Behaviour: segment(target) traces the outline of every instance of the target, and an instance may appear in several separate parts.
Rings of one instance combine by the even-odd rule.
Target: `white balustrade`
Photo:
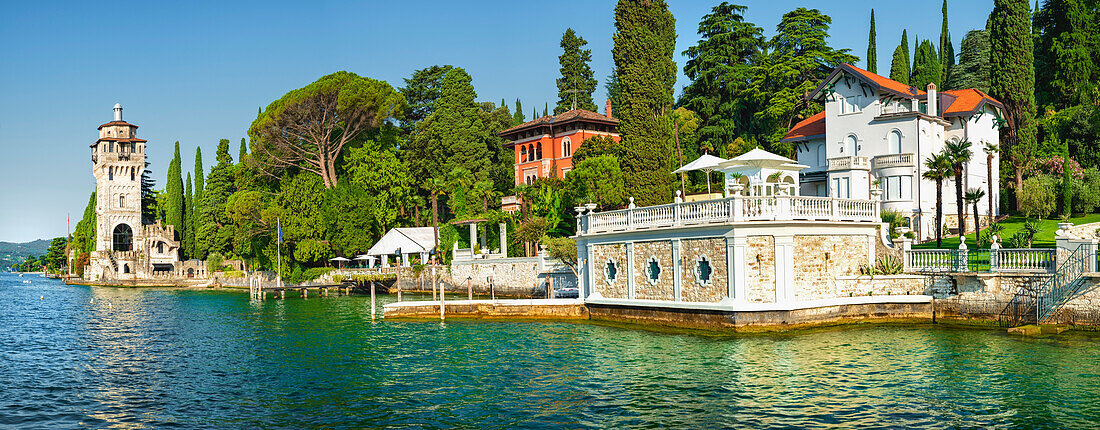
[[[903,167],[914,166],[914,153],[903,153],[901,154],[893,154],[877,156],[873,158],[873,165],[875,169],[878,169],[894,167]]]
[[[991,266],[993,271],[1029,271],[1052,272],[1056,269],[1056,253],[1054,249],[1000,249],[996,251],[995,263]]]
[[[667,227],[681,225],[719,224],[748,221],[808,221],[823,220],[865,222],[880,222],[879,207],[873,200],[837,199],[825,197],[770,196],[766,197],[733,197],[722,199],[670,204],[587,214],[586,230],[582,234],[588,234]]]

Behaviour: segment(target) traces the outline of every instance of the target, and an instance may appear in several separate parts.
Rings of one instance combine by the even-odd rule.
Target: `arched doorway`
[[[122,273],[124,274],[128,274],[130,273],[130,269],[128,265],[129,264],[123,264],[123,269]]]
[[[113,230],[113,251],[128,251],[132,250],[132,229],[126,224],[120,224]]]
[[[189,268],[187,271],[187,277],[189,278],[193,278],[195,274],[193,268]]]

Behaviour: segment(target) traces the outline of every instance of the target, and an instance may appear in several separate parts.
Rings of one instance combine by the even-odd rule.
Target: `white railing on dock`
[[[1028,271],[1051,272],[1056,271],[1056,254],[1055,249],[1000,249],[991,253],[991,269],[997,271]]]
[[[905,251],[905,267],[907,271],[916,272],[953,272],[958,271],[960,254],[958,250],[940,250],[909,250]]]
[[[1002,248],[973,250],[959,249],[933,249],[905,250],[905,271],[910,272],[1025,272],[1054,273],[1057,268],[1057,254],[1055,249],[1007,249]]]
[[[749,221],[833,221],[880,222],[880,203],[874,200],[838,199],[825,197],[772,196],[768,197],[733,197],[721,199],[669,204],[603,212],[593,212],[582,216],[584,220],[578,234],[589,234],[690,225],[715,224]]]

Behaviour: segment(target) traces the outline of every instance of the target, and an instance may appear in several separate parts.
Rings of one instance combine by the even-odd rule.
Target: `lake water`
[[[159,428],[448,427],[515,428],[734,427],[749,428],[892,427],[896,428],[991,427],[1095,428],[1100,425],[1100,342],[1088,338],[1024,339],[993,331],[919,327],[866,327],[783,335],[720,337],[660,333],[587,324],[512,322],[370,322],[368,297],[343,297],[250,301],[247,293],[64,286],[57,281],[0,274],[0,428]]]

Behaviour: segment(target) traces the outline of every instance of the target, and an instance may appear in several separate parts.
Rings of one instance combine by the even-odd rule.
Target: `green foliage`
[[[558,101],[554,111],[556,115],[575,108],[592,111],[596,110],[592,95],[598,83],[589,64],[591,60],[591,49],[582,49],[588,43],[581,37],[577,36],[572,28],[567,28],[561,39],[560,45],[563,51],[559,58],[560,69],[562,77],[556,80],[558,91]]]
[[[247,155],[247,146],[246,139],[242,137],[239,148],[238,161],[239,163],[243,163],[246,155]]]
[[[519,98],[517,98],[515,104],[515,109],[513,115],[513,121],[512,125],[515,126],[522,124],[525,120],[522,110],[521,102]]]
[[[877,73],[877,56],[876,33],[874,9],[872,7],[871,11],[869,36],[866,60],[866,70],[872,73]]]
[[[207,257],[205,261],[208,274],[211,273],[222,270],[224,266],[224,262],[225,258],[220,252],[211,252]]]
[[[913,86],[919,89],[926,89],[929,83],[935,83],[938,87],[941,82],[943,73],[941,64],[935,47],[930,40],[920,41],[916,50],[913,68],[909,83]]]
[[[952,66],[948,79],[944,84],[944,89],[961,89],[974,88],[989,93],[990,67],[990,48],[989,31],[982,29],[969,31],[962,40],[958,64]]]
[[[941,32],[939,44],[940,49],[937,57],[941,66],[941,76],[934,81],[939,85],[947,82],[951,79],[950,74],[955,63],[955,53],[948,26],[947,0],[944,0],[942,6],[942,19]]]
[[[216,158],[218,162],[211,170],[206,180],[205,188],[200,199],[196,204],[196,213],[195,252],[192,257],[202,259],[213,252],[226,253],[231,252],[231,247],[234,236],[234,231],[226,210],[226,205],[230,196],[236,190],[232,175],[233,171],[232,159],[229,153],[229,141],[225,139],[220,139],[218,146]]]
[[[435,65],[422,69],[416,70],[410,78],[404,79],[405,87],[400,90],[407,102],[403,116],[403,122],[409,130],[413,130],[417,124],[425,119],[432,113],[434,105],[441,95],[441,84],[444,75],[454,67],[450,65]]]
[[[1096,52],[1100,39],[1095,35],[1100,29],[1100,4],[1087,0],[1047,0],[1034,16],[1034,24],[1038,33],[1036,40],[1036,97],[1040,106],[1060,109],[1081,104],[1092,104],[1098,97],[1097,85],[1100,75],[1097,65],[1100,55]]]
[[[575,165],[587,159],[607,155],[618,157],[624,153],[625,149],[621,142],[617,142],[609,136],[603,135],[598,135],[585,139],[582,143],[573,153],[572,159]]]
[[[548,237],[544,236],[541,240],[542,245],[548,249],[550,254],[550,258],[559,260],[570,268],[576,275],[578,270],[578,255],[577,246],[575,240],[569,237]]]
[[[880,213],[881,222],[888,224],[888,233],[891,238],[898,238],[899,234],[896,232],[897,228],[902,227],[907,225],[908,221],[899,211],[888,209],[883,209]]]
[[[1074,213],[1090,213],[1095,211],[1100,205],[1100,169],[1094,168],[1090,168],[1085,171],[1084,179],[1072,181],[1072,207]]]
[[[765,45],[762,29],[751,23],[745,22],[743,16],[745,7],[722,2],[701,19],[698,28],[700,39],[697,44],[682,52],[688,59],[684,66],[684,73],[691,81],[684,89],[679,104],[696,113],[702,120],[699,130],[699,140],[714,143],[730,142],[740,134],[759,132],[752,115],[761,107],[744,94],[753,75],[752,63]]]
[[[1045,218],[1055,211],[1058,202],[1056,195],[1057,180],[1050,176],[1046,175],[1038,175],[1024,180],[1022,192],[1019,193],[1018,200],[1022,212],[1029,218]]]
[[[831,19],[816,9],[798,8],[785,14],[777,27],[777,33],[769,42],[770,52],[754,65],[754,80],[749,96],[756,100],[762,100],[764,108],[755,113],[755,118],[765,128],[759,137],[772,152],[789,157],[794,155],[794,148],[789,144],[779,142],[797,119],[809,117],[820,111],[820,106],[804,99],[805,94],[813,90],[834,68],[842,63],[855,63],[859,58],[848,53],[849,49],[834,49],[827,42]]]
[[[417,178],[441,177],[460,166],[481,179],[488,173],[491,163],[487,142],[489,137],[485,132],[485,126],[479,113],[479,105],[475,102],[476,94],[471,83],[472,79],[462,68],[451,68],[443,77],[440,88],[440,96],[434,104],[432,114],[420,123],[411,141],[408,160],[411,174]]]
[[[1040,124],[1045,142],[1053,142],[1055,137],[1068,145],[1070,156],[1086,167],[1100,167],[1100,151],[1095,150],[1100,147],[1100,107],[1092,105],[1080,105],[1061,110],[1043,118]],[[1058,154],[1040,154],[1043,155],[1062,155],[1063,146],[1054,143],[1049,143],[1042,146],[1058,150]]]
[[[352,183],[362,190],[367,192],[376,200],[383,204],[372,204],[363,208],[372,210],[369,214],[359,212],[359,217],[364,215],[376,226],[372,231],[383,230],[396,226],[399,207],[409,205],[414,192],[413,184],[408,165],[399,158],[395,150],[383,149],[378,145],[368,144],[361,147],[349,150],[346,159],[346,169]]]
[[[672,105],[676,72],[673,56],[675,48],[675,21],[664,0],[620,0],[615,7],[615,23],[614,46],[612,51],[619,94],[617,98],[620,106],[615,114],[620,120],[618,128],[626,149],[620,160],[627,175],[627,192],[639,199],[639,204],[648,205],[669,202],[673,196],[671,156],[673,149],[671,121],[666,114]]]
[[[251,125],[248,133],[254,146],[251,156],[256,165],[269,174],[277,175],[289,169],[297,169],[316,174],[322,178],[326,188],[333,188],[338,182],[336,164],[346,145],[360,140],[367,132],[378,129],[383,123],[401,112],[405,102],[404,97],[385,82],[359,76],[351,72],[340,71],[322,77],[305,87],[291,91],[269,105]]]
[[[323,216],[326,227],[325,236],[333,249],[339,254],[345,256],[352,256],[364,253],[390,228],[399,226],[396,220],[396,207],[374,192],[366,191],[377,189],[363,188],[356,184],[343,183],[332,189],[326,190],[323,203]]]
[[[925,170],[921,175],[923,179],[928,179],[936,182],[936,229],[935,227],[937,248],[942,247],[943,223],[943,201],[942,197],[943,191],[943,181],[949,178],[953,171],[952,162],[949,156],[944,153],[937,153],[925,160]]]
[[[158,205],[157,197],[158,191],[154,190],[155,186],[155,182],[151,176],[152,172],[148,168],[150,163],[146,161],[140,178],[141,188],[141,206],[142,222],[150,224],[155,223],[158,219],[158,215],[161,209]]]
[[[1013,165],[1018,168],[1031,158],[1035,147],[1034,97],[1035,83],[1034,57],[1030,7],[1026,0],[994,0],[994,7],[988,22],[991,46],[990,55],[991,62],[990,95],[1004,104],[1008,128],[1001,136],[1002,149],[1009,154]]]
[[[304,263],[322,263],[332,256],[332,249],[327,243],[314,239],[304,239],[294,243],[294,247],[293,254],[296,261]]]
[[[901,41],[893,54],[890,75],[890,79],[900,82],[904,84],[909,84],[910,74],[910,63],[909,48],[906,30],[903,30]]]
[[[194,226],[195,211],[193,185],[193,182],[190,171],[187,175],[185,183],[186,186],[184,194],[185,208],[183,221],[183,225],[189,227]],[[194,247],[195,228],[187,228],[181,235],[182,248],[184,252],[184,258],[192,258],[191,252]]]
[[[182,237],[185,233],[186,227],[183,223],[185,209],[184,191],[183,182],[181,174],[181,161],[178,140],[175,144],[175,151],[167,172],[166,188],[167,200],[168,205],[166,211],[166,223],[175,226],[176,233]]]
[[[576,164],[573,170],[565,178],[574,201],[578,203],[596,203],[600,211],[615,208],[622,208],[626,201],[625,183],[618,159],[612,155],[603,155],[586,159]]]
[[[67,264],[67,259],[66,252],[69,242],[67,238],[63,237],[58,237],[51,240],[45,256],[43,256],[41,260],[42,264],[46,265],[48,270],[52,272],[59,272],[63,266]]]
[[[96,250],[96,225],[97,221],[96,216],[96,192],[92,191],[82,217],[78,222],[74,230],[72,241],[72,248],[76,250],[78,254],[83,253],[90,253]]]
[[[971,147],[972,144],[967,140],[951,141],[945,144],[944,153],[950,160],[955,179],[956,199],[957,216],[960,234],[965,234],[966,228],[964,220],[965,207],[963,205],[964,195],[964,191],[963,187],[964,183],[965,165],[970,162],[973,154]]]

